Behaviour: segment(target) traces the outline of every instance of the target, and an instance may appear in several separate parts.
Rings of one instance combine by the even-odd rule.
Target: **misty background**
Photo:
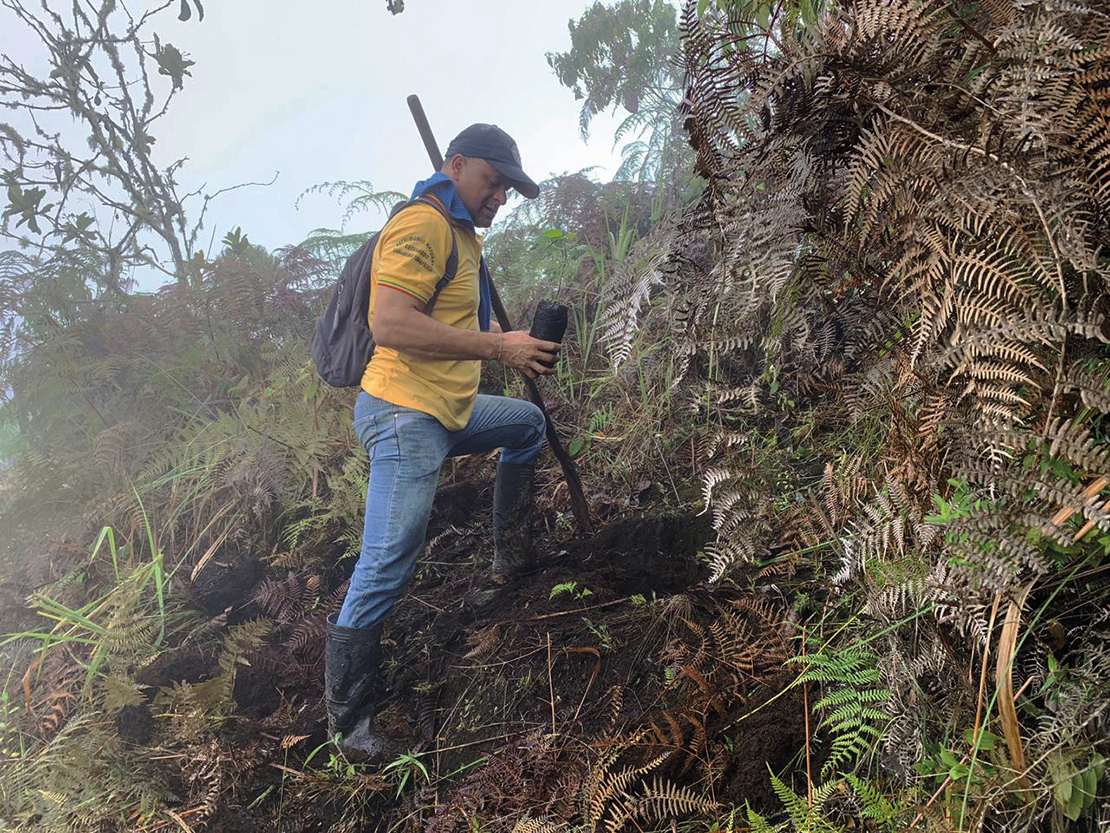
[[[185,157],[179,192],[221,193],[209,206],[198,248],[212,254],[225,234],[239,226],[252,242],[270,249],[300,242],[313,228],[339,228],[344,206],[324,193],[300,195],[323,182],[366,180],[377,190],[407,191],[432,170],[404,100],[413,92],[420,96],[442,150],[463,127],[478,121],[497,123],[518,141],[525,169],[537,182],[557,174],[594,168],[593,177],[607,181],[621,160],[611,138],[619,119],[607,113],[593,119],[589,142],[582,140],[578,126],[579,105],[547,64],[544,54],[569,49],[568,22],[593,4],[579,0],[503,3],[496,0],[425,0],[409,4],[402,15],[390,15],[384,3],[361,0],[328,0],[315,4],[242,0],[207,4],[203,21],[158,17],[155,32],[195,62],[165,116],[158,122],[153,157],[161,167]],[[0,30],[0,50],[32,68],[45,59],[37,38],[15,21]],[[384,217],[365,212],[351,219],[351,231],[378,228]],[[155,272],[138,276],[140,289],[151,289],[168,279]],[[501,223],[521,198],[515,194],[497,219]]]

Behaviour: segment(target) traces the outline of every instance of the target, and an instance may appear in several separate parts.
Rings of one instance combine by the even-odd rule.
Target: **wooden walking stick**
[[[581,534],[592,534],[592,526],[587,505],[575,464],[564,448],[545,406],[539,389],[535,382],[522,374],[530,399],[542,412],[545,419],[547,440],[562,468],[570,493],[572,509]],[[409,95],[407,102],[433,167],[437,172],[441,169],[444,161],[418,96]],[[498,292],[491,278],[489,282],[492,306],[500,327],[505,333],[514,329]]]

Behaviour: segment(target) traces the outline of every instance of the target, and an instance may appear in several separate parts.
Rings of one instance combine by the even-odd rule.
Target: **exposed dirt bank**
[[[620,521],[587,541],[541,536],[542,570],[500,588],[489,583],[485,500],[474,488],[447,487],[439,494],[428,547],[416,584],[389,621],[384,638],[388,698],[379,720],[414,756],[383,772],[381,765],[350,768],[327,742],[321,698],[322,610],[279,621],[264,646],[250,653],[234,679],[235,714],[212,736],[208,760],[161,760],[158,773],[189,813],[194,829],[307,831],[388,828],[437,831],[510,830],[520,818],[609,822],[655,792],[689,791],[719,803],[772,801],[767,769],[788,770],[805,743],[801,691],[787,689],[790,624],[760,591],[706,590],[698,553],[709,534],[707,519],[655,513]],[[145,669],[142,681],[153,692],[181,681],[197,684],[218,674],[217,658],[186,647],[165,656]],[[120,737],[132,744],[158,744],[167,729],[146,704],[119,714]],[[234,614],[239,621],[252,615],[247,605]]]

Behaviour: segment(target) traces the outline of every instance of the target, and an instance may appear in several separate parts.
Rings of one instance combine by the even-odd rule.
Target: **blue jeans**
[[[404,593],[421,551],[442,464],[446,458],[502,449],[501,463],[534,463],[543,444],[545,424],[542,412],[533,404],[523,400],[479,394],[469,423],[458,431],[448,431],[434,416],[379,400],[363,391],[359,395],[354,410],[354,431],[371,458],[362,548],[337,623],[342,627],[368,628],[382,621]]]

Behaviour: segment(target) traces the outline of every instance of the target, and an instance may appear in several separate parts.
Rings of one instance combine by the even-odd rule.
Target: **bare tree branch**
[[[152,266],[186,283],[199,224],[190,229],[176,177],[184,158],[161,168],[152,157],[153,129],[180,90],[193,62],[149,29],[158,16],[176,4],[168,0],[136,17],[122,0],[73,0],[69,2],[0,0],[0,12],[6,11],[37,44],[48,71],[25,66],[6,54],[0,55],[0,105],[17,113],[15,124],[0,124],[0,163],[9,201],[0,220],[0,235],[46,250],[75,245],[101,251],[113,268],[106,280],[119,289],[124,271],[140,265]],[[111,212],[112,223],[93,222],[86,210],[100,206]]]

